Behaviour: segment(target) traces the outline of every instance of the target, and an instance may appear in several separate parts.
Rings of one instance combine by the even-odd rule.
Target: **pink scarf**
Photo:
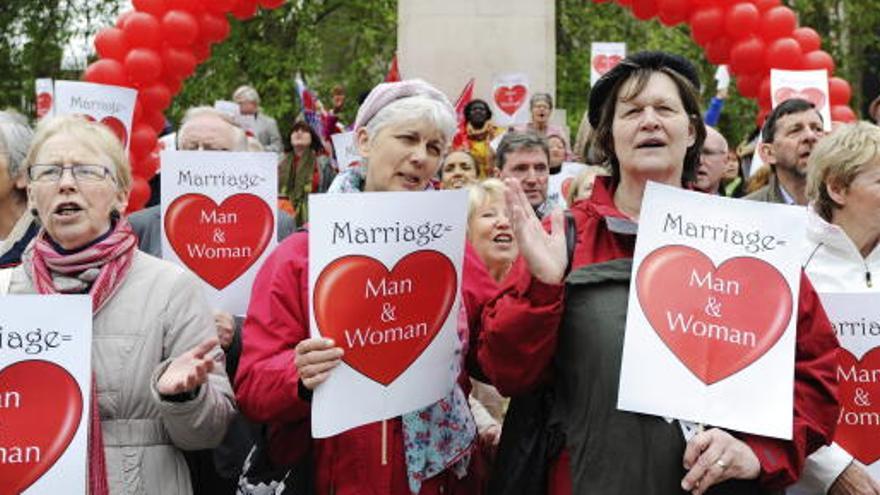
[[[25,261],[37,292],[41,294],[67,294],[88,292],[92,297],[93,314],[97,314],[114,293],[124,279],[132,263],[137,243],[137,238],[126,220],[120,219],[111,233],[100,241],[80,251],[70,254],[59,254],[51,243],[45,230],[38,235]],[[97,397],[97,388],[93,372],[90,402],[91,415],[89,430],[89,495],[109,495],[109,489]]]

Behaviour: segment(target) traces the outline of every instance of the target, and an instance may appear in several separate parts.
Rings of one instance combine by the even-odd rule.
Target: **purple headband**
[[[354,126],[355,130],[367,125],[380,110],[396,100],[414,96],[424,96],[437,101],[446,106],[451,115],[457,114],[446,95],[428,83],[420,79],[410,79],[406,81],[382,83],[373,88],[358,110]]]

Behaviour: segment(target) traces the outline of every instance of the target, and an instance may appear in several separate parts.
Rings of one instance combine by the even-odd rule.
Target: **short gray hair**
[[[188,109],[182,118],[177,138],[179,143],[180,133],[189,122],[198,118],[207,117],[215,118],[223,121],[230,126],[235,134],[235,149],[231,151],[248,151],[248,147],[247,136],[245,132],[235,121],[231,116],[210,106],[196,106]]]
[[[543,101],[547,103],[551,109],[554,108],[553,100],[552,96],[548,93],[544,92],[545,93],[535,93],[531,96],[530,101],[530,108],[533,108],[538,102]]]
[[[511,153],[523,150],[539,150],[543,151],[549,163],[549,148],[547,140],[543,137],[531,131],[522,132],[518,131],[512,131],[505,134],[500,143],[495,155],[496,163],[496,167],[502,171],[507,160],[507,155]]]
[[[365,127],[371,141],[378,135],[381,130],[390,125],[424,119],[443,133],[445,143],[448,146],[457,131],[457,122],[456,117],[447,106],[435,99],[424,95],[417,95],[396,100],[390,103],[377,112],[368,122]]]
[[[255,102],[258,106],[260,103],[260,98],[259,94],[255,88],[249,85],[242,85],[235,90],[232,97],[234,102],[245,101]]]
[[[8,173],[13,181],[22,173],[29,148],[33,138],[33,132],[24,116],[13,110],[7,110],[5,111],[0,111],[0,151],[4,151],[8,153],[9,158],[8,163]]]

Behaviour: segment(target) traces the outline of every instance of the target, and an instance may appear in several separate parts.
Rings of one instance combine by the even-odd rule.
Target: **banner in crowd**
[[[827,70],[817,70],[795,71],[771,69],[771,100],[774,108],[784,101],[793,98],[800,98],[812,102],[823,118],[824,131],[830,131],[832,120],[830,112],[830,100]]]
[[[586,165],[581,163],[571,162],[563,162],[559,172],[549,176],[547,196],[548,200],[555,204],[565,207],[569,206],[565,198],[574,180],[582,171],[586,170]]]
[[[467,193],[460,191],[374,193],[310,196],[309,271],[311,336],[333,339],[345,352],[341,363],[315,391],[312,401],[312,434],[318,438],[328,437],[358,426],[398,416],[432,404],[449,394],[459,374],[461,349],[458,333],[461,273],[466,227]]]
[[[276,245],[277,219],[277,155],[273,153],[253,153],[210,151],[162,151],[161,156],[162,252],[164,258],[188,268],[205,283],[206,292],[215,307],[236,315],[245,314],[253,281],[260,266]]]
[[[55,100],[54,105],[54,116],[72,114],[83,115],[89,120],[99,122],[105,125],[113,131],[128,150],[132,128],[132,122],[137,95],[137,91],[129,88],[75,81],[56,81],[54,87]]]
[[[834,440],[866,467],[874,479],[880,479],[880,444],[877,440],[880,432],[880,293],[874,292],[858,293],[820,293],[823,306],[832,324],[841,347],[837,375],[839,383],[838,392],[841,408]]]
[[[493,81],[492,103],[493,107],[493,120],[495,124],[504,127],[526,123],[530,120],[529,103],[530,91],[528,77],[525,73],[510,73],[494,76]]]
[[[590,82],[591,86],[595,85],[599,78],[610,70],[626,57],[626,43],[622,42],[592,42],[591,47],[590,72]]]
[[[802,237],[806,229],[806,210],[789,206],[736,200],[649,183],[642,204],[634,257],[618,403],[620,409],[702,423],[765,436],[789,439],[792,433],[793,374]]]
[[[337,166],[340,172],[341,172],[360,162],[361,158],[358,151],[355,140],[355,132],[353,131],[331,134],[331,139],[336,159]]]
[[[66,493],[86,493],[86,481],[89,408],[92,380],[91,358],[92,340],[92,319],[91,298],[87,295],[63,296],[17,295],[0,298],[0,494],[44,495]]]
[[[39,78],[35,80],[36,104],[36,117],[39,119],[52,114],[54,99],[54,81],[50,78]]]

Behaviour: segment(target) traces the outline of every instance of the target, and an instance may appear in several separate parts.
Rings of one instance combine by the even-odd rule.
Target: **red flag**
[[[467,127],[464,110],[467,105],[473,98],[473,93],[475,78],[471,78],[465,86],[457,100],[455,107],[458,124],[458,130],[453,140],[453,149],[469,148],[469,144],[467,140]]]
[[[402,80],[398,65],[397,54],[395,54],[392,60],[387,74],[385,78],[385,82],[397,82]]]

